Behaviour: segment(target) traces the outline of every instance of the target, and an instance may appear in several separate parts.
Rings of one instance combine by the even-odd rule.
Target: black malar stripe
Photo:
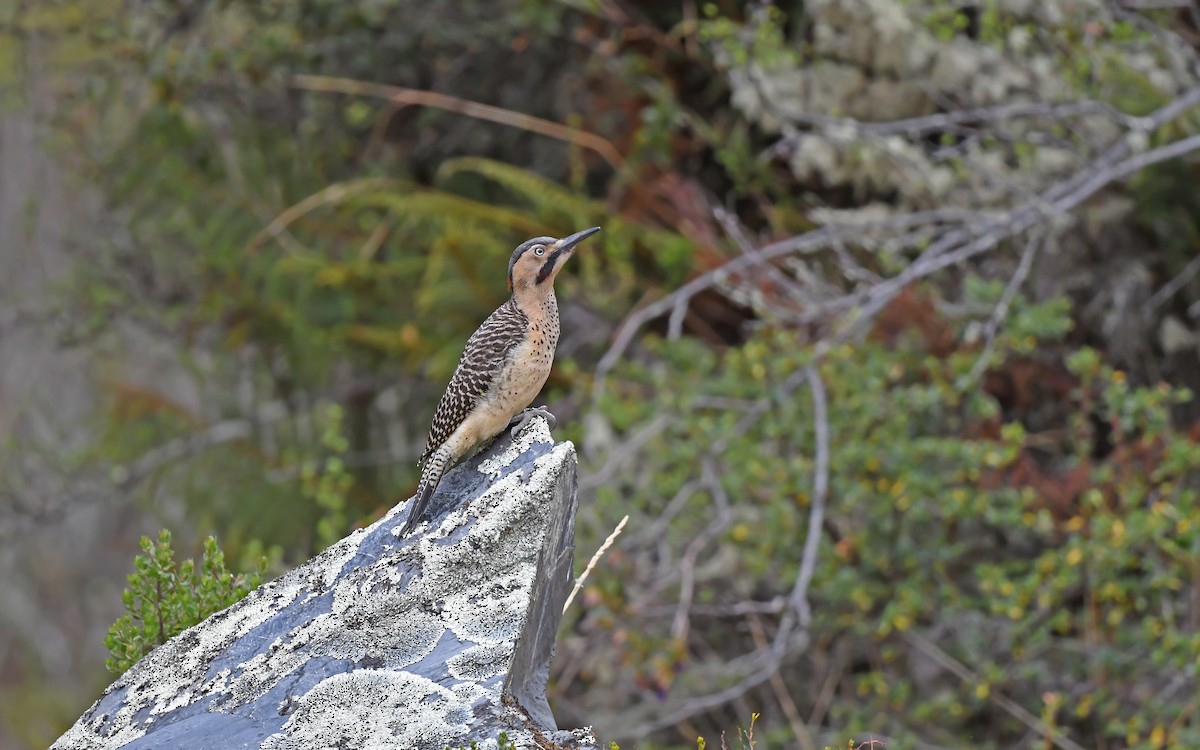
[[[536,280],[536,282],[540,284],[549,276],[553,269],[555,263],[564,250],[558,249],[553,251],[547,260],[543,265],[539,271]]]

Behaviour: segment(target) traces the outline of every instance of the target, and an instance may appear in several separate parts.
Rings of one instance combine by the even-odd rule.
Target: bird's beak
[[[558,240],[556,244],[556,249],[571,251],[578,243],[600,231],[601,227],[594,227],[576,233]]]

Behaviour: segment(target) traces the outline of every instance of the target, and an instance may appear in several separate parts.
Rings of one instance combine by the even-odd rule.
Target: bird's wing
[[[511,299],[490,315],[468,340],[455,372],[438,405],[429,433],[427,445],[419,463],[424,463],[429,456],[449,438],[466,417],[487,393],[507,358],[511,349],[521,341],[528,325],[527,318]]]

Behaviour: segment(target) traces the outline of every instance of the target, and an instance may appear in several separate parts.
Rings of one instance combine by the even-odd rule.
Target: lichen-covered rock
[[[159,647],[119,678],[55,745],[53,750],[253,748],[280,750],[345,747],[360,750],[441,750],[463,746],[494,747],[501,731],[519,747],[533,747],[538,734],[562,747],[591,747],[589,732],[557,732],[544,697],[547,669],[571,571],[576,503],[574,446],[553,443],[545,421],[535,417],[515,436],[506,435],[444,479],[430,507],[431,522],[406,539],[398,538],[409,504],[402,504],[370,527],[355,532],[317,557]]]

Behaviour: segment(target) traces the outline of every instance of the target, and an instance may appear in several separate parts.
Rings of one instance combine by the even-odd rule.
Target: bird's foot
[[[514,434],[520,432],[531,417],[540,416],[546,420],[550,429],[553,430],[557,423],[556,417],[543,406],[531,407],[525,409],[510,420],[509,427]]]

